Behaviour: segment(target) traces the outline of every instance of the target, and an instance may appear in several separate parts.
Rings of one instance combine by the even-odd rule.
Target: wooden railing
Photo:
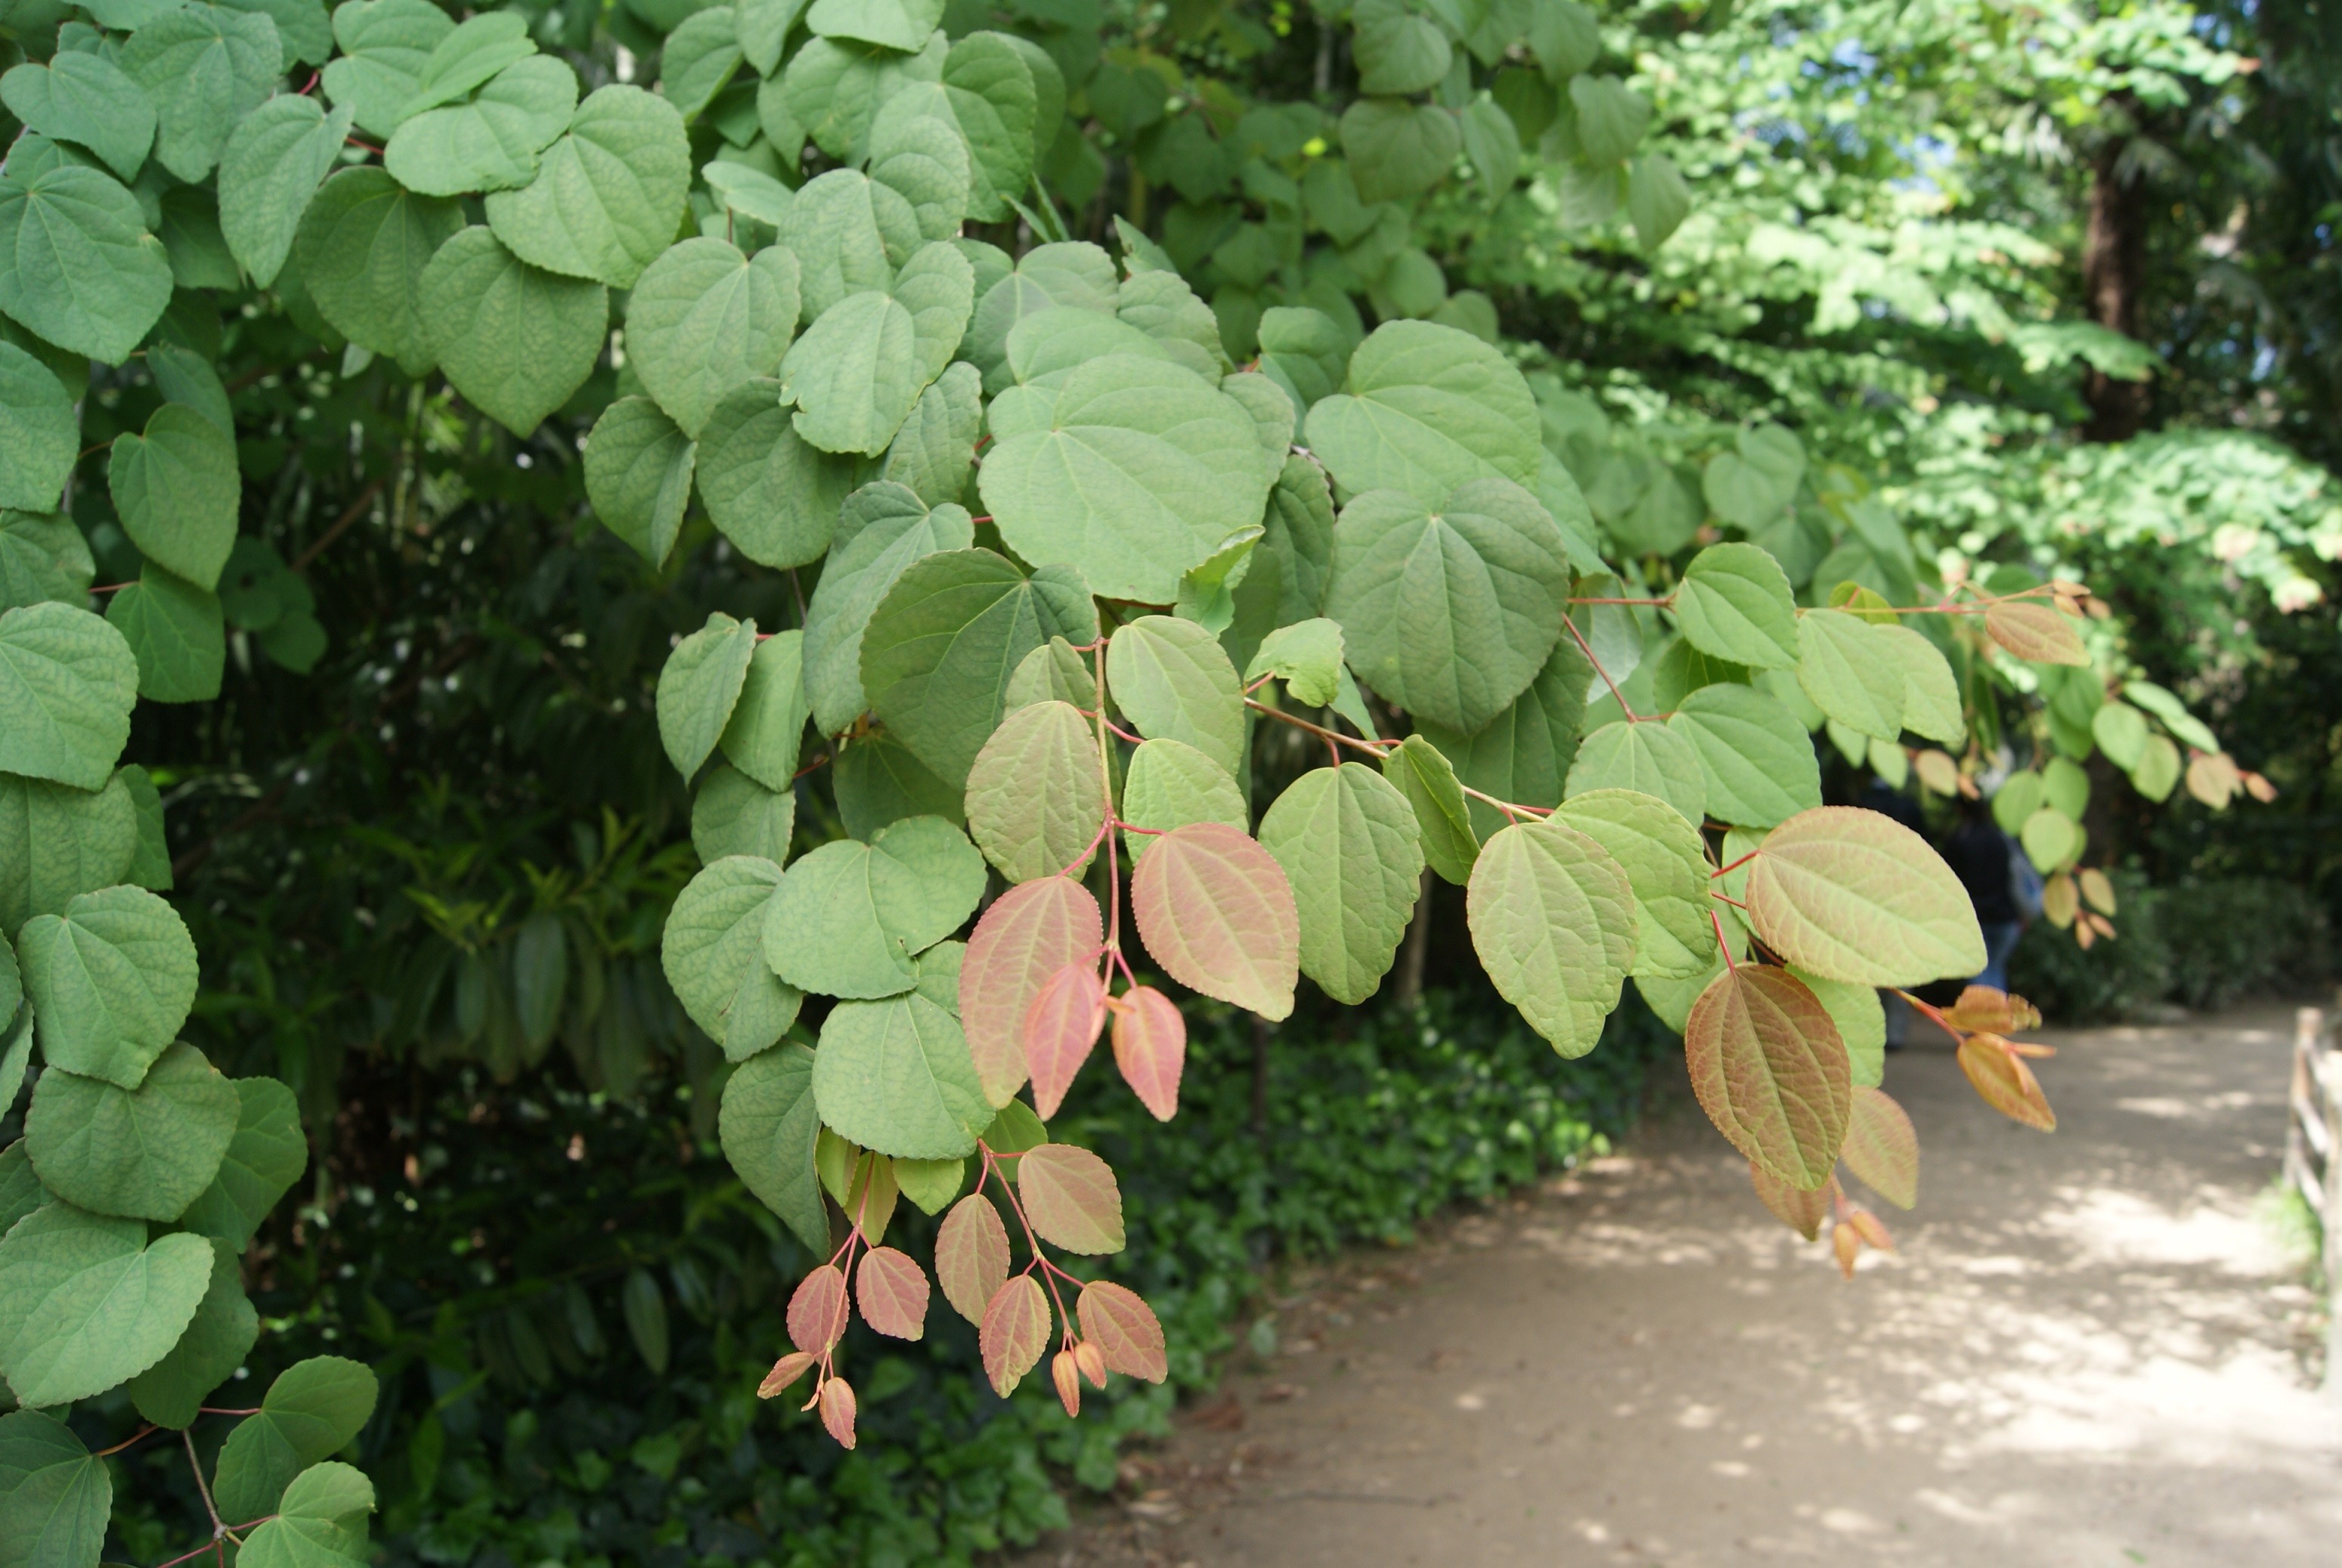
[[[2337,1023],[2318,1007],[2298,1009],[2289,1102],[2284,1180],[2299,1193],[2321,1223],[2323,1243],[2322,1263],[2327,1291],[2328,1347],[2326,1385],[2328,1393],[2342,1395],[2342,1037],[2337,1037]]]

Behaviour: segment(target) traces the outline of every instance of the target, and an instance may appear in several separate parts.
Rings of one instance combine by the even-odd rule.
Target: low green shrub
[[[2211,1011],[2261,994],[2289,993],[2327,979],[2335,969],[2330,920],[2323,903],[2307,888],[2268,878],[2207,879],[2152,889],[2135,877],[2118,877],[2117,937],[2082,951],[2068,933],[2038,922],[2027,931],[2010,962],[2011,986],[2041,1006],[2047,1017],[2065,1024],[2133,1017],[2163,1004]]]

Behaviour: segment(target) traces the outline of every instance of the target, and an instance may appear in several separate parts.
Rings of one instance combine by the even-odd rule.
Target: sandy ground
[[[1924,1148],[1920,1204],[1911,1215],[1883,1208],[1901,1252],[1867,1257],[1854,1283],[1760,1209],[1741,1164],[1671,1084],[1629,1150],[1491,1210],[1466,1213],[1416,1249],[1355,1257],[1291,1280],[1277,1303],[1278,1354],[1242,1368],[1219,1400],[1184,1413],[1175,1440],[1125,1463],[1129,1495],[1024,1559],[1027,1565],[1279,1565],[1877,1563],[1997,1568],[2284,1568],[2342,1564],[2342,1407],[2309,1384],[2314,1303],[2260,1202],[2281,1156],[2291,1017],[2274,1006],[2206,1023],[2046,1034],[2061,1054],[2038,1065],[2062,1127],[2047,1136],[2000,1120],[1973,1096],[1939,1034],[1890,1059],[1887,1085],[1913,1116]]]

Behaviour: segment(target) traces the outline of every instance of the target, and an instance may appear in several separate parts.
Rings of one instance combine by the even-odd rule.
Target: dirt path
[[[2203,1024],[2047,1034],[2062,1053],[2040,1067],[2062,1130],[2045,1137],[1990,1115],[1968,1091],[1941,1035],[1891,1059],[1887,1084],[1913,1116],[1924,1147],[1920,1208],[1889,1217],[1903,1253],[1867,1258],[1855,1284],[1769,1218],[1685,1092],[1666,1091],[1634,1147],[1523,1200],[1464,1219],[1429,1245],[1318,1271],[1280,1303],[1281,1351],[1126,1469],[1143,1494],[1032,1555],[1031,1564],[1303,1565],[1878,1563],[1997,1568],[2327,1568],[2342,1560],[2342,1411],[2305,1384],[2310,1301],[2256,1206],[2280,1154],[2291,1015],[2271,1007]]]

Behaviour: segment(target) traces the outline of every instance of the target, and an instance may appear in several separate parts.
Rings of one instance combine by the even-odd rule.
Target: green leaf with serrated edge
[[[807,690],[816,724],[827,735],[843,731],[866,706],[861,664],[863,641],[874,613],[911,564],[937,552],[966,550],[973,541],[973,524],[966,511],[954,504],[929,508],[903,485],[884,482],[864,487],[849,496],[839,516],[830,554],[807,610],[805,635]]]
[[[1246,685],[1268,674],[1286,680],[1287,690],[1296,701],[1309,706],[1326,706],[1334,700],[1344,654],[1344,640],[1339,624],[1321,616],[1277,628],[1264,638],[1244,674]]]
[[[2129,774],[2133,786],[2147,799],[2158,804],[2167,798],[2182,776],[2184,763],[2177,747],[2163,735],[2149,736],[2138,762]]]
[[[2126,683],[2121,693],[2126,699],[2161,720],[2173,736],[2183,744],[2209,754],[2220,750],[2217,737],[2186,708],[2179,699],[2165,688],[2149,682],[2134,680]]]
[[[258,1526],[246,1540],[237,1560],[250,1568],[348,1568],[369,1559],[367,1516],[375,1508],[374,1486],[365,1473],[345,1463],[328,1462],[305,1468],[285,1489],[277,1514]]]
[[[916,211],[899,193],[850,168],[826,171],[800,188],[779,230],[780,240],[800,258],[803,315],[816,320],[848,296],[866,292],[891,293],[896,271],[923,243]]]
[[[1564,794],[1569,797],[1601,789],[1626,789],[1661,798],[1695,827],[1705,820],[1706,787],[1705,772],[1694,746],[1684,735],[1660,723],[1616,721],[1602,726],[1585,737],[1571,765]]]
[[[1181,574],[1210,555],[1230,534],[1259,522],[1269,480],[1259,470],[1256,428],[1242,404],[1186,369],[1165,362],[1116,353],[1082,365],[1058,387],[1049,424],[1001,437],[987,452],[978,477],[980,494],[1009,545],[1031,560],[1066,562],[1078,568],[1100,594],[1163,605],[1175,601]]]
[[[108,486],[125,531],[149,559],[202,589],[213,589],[234,543],[242,487],[231,435],[191,406],[165,403],[149,417],[144,434],[125,433],[114,441],[108,472]]]
[[[731,80],[745,58],[738,35],[736,6],[725,4],[696,12],[667,35],[660,55],[659,91],[687,121],[696,118]]]
[[[566,132],[541,155],[536,177],[524,188],[491,193],[485,201],[487,222],[501,241],[521,259],[547,271],[600,281],[614,287],[632,288],[646,266],[673,243],[683,215],[691,172],[689,144],[682,118],[671,105],[635,85],[613,85],[596,90],[578,105]]]
[[[628,300],[626,320],[627,361],[641,377],[645,387],[686,433],[698,438],[718,402],[737,386],[776,373],[795,335],[800,306],[798,258],[784,246],[767,246],[751,259],[724,239],[703,236],[684,241],[664,253],[644,272]]]
[[[937,1160],[916,1160],[897,1159],[894,1161],[894,1174],[901,1193],[929,1215],[939,1214],[957,1198],[966,1183],[966,1164],[963,1159]]]
[[[1691,1081],[1704,1110],[1727,1139],[1757,1167],[1803,1192],[1819,1190],[1830,1180],[1845,1141],[1852,1094],[1847,1054],[1829,1014],[1808,989],[1781,968],[1742,964],[1716,979],[1693,1007],[1685,1035]]]
[[[1404,199],[1434,185],[1448,172],[1461,148],[1461,132],[1453,115],[1443,108],[1386,97],[1365,97],[1355,101],[1342,115],[1338,133],[1354,177],[1359,200],[1370,203]]]
[[[1771,831],[1748,875],[1746,903],[1756,934],[1782,959],[1830,979],[1882,986],[1911,986],[1939,978],[1966,978],[1984,968],[1985,950],[1973,907],[1957,877],[1919,835],[1879,814],[1857,808],[1825,806],[1801,814]]]
[[[1879,993],[1875,987],[1828,979],[1791,965],[1787,972],[1810,990],[1831,1017],[1849,1056],[1853,1084],[1876,1088],[1882,1082],[1886,1043],[1884,1010]]]
[[[949,45],[940,33],[921,51],[908,55],[819,37],[809,38],[795,51],[780,79],[781,95],[790,119],[826,153],[844,165],[857,165],[867,157],[871,125],[879,110],[896,95],[941,82]]]
[[[421,283],[424,270],[437,249],[464,227],[459,204],[411,195],[378,167],[345,168],[321,186],[300,222],[293,262],[319,312],[334,328],[362,347],[395,359],[407,375],[420,376],[434,365],[430,335],[422,315]]]
[[[263,1398],[259,1413],[240,1422],[229,1434],[216,1464],[213,1500],[223,1516],[252,1521],[275,1512],[288,1484],[305,1469],[342,1449],[356,1436],[373,1413],[379,1391],[375,1373],[355,1362],[337,1356],[315,1356],[295,1363],[276,1377]]]
[[[261,1077],[232,1080],[240,1105],[237,1125],[214,1181],[188,1207],[180,1218],[184,1227],[222,1241],[239,1253],[245,1249],[264,1219],[298,1178],[307,1164],[307,1147],[297,1104],[290,1089],[275,1079]]]
[[[163,809],[159,793],[146,768],[134,764],[118,769],[115,776],[130,794],[135,821],[136,846],[128,865],[118,879],[156,892],[169,891],[173,884],[172,864],[164,827]]]
[[[709,414],[699,443],[696,472],[700,495],[715,525],[747,557],[767,566],[788,567],[809,564],[828,550],[842,503],[856,485],[859,462],[819,451],[796,434],[777,379],[758,378],[733,388]]]
[[[127,736],[129,713],[135,701],[136,661],[122,635],[98,617],[76,606],[47,602],[0,613],[0,771],[95,790],[103,787]]]
[[[195,1423],[204,1399],[242,1366],[257,1338],[258,1316],[244,1290],[235,1250],[227,1243],[214,1240],[210,1282],[185,1331],[164,1359],[129,1381],[126,1391],[143,1418],[160,1426],[183,1429]]]
[[[426,0],[355,0],[335,7],[331,25],[341,54],[325,65],[322,79],[325,97],[353,113],[358,125],[379,138],[393,134],[434,50],[455,25],[446,13]]]
[[[1236,612],[1234,591],[1248,574],[1253,553],[1266,533],[1258,524],[1236,533],[1206,560],[1182,574],[1174,614],[1180,619],[1195,624],[1216,637],[1226,632],[1234,623]]]
[[[950,123],[927,114],[902,112],[912,107],[912,99],[899,96],[880,112],[872,127],[870,169],[872,180],[893,188],[911,205],[921,235],[933,242],[957,237],[966,215],[971,181],[970,152]]]
[[[195,946],[179,917],[165,901],[141,888],[117,886],[79,895],[59,914],[37,915],[20,931],[16,942],[26,988],[35,1005],[39,1044],[47,1064],[135,1090],[155,1059],[172,1044],[193,1003],[197,977]]]
[[[1563,823],[1549,819],[1506,827],[1485,844],[1468,883],[1466,916],[1476,950],[1496,988],[1565,1058],[1584,1055],[1598,1040],[1604,1019],[1616,1006],[1636,950],[1636,914],[1627,874],[1597,842]]]
[[[1193,822],[1220,822],[1240,832],[1249,831],[1250,818],[1242,792],[1226,767],[1193,746],[1173,738],[1145,741],[1132,753],[1118,815],[1124,822],[1151,832],[1125,834],[1134,864],[1160,834]]]
[[[1036,149],[1035,136],[1041,104],[1034,72],[1015,39],[999,33],[976,32],[954,42],[942,69],[941,92],[950,119],[970,149],[973,179],[967,213],[972,218],[986,222],[1009,216],[1009,202],[1022,195],[1031,179]]]
[[[794,790],[771,791],[729,766],[721,764],[709,771],[694,797],[691,829],[693,847],[705,864],[736,854],[752,855],[784,864],[789,856],[795,821],[796,795]]]
[[[538,154],[566,131],[577,105],[577,77],[565,62],[536,55],[514,63],[481,87],[474,97],[418,112],[402,122],[385,148],[385,167],[406,187],[425,195],[444,196],[519,188],[529,185],[538,172]]]
[[[174,10],[138,28],[123,46],[120,65],[154,102],[157,116],[154,152],[158,161],[184,182],[199,183],[211,174],[233,127],[267,98],[285,63],[275,25],[265,15],[205,5]]]
[[[1686,695],[1667,726],[1690,743],[1706,781],[1705,811],[1720,821],[1766,828],[1821,803],[1819,764],[1809,735],[1795,715],[1767,692],[1730,684],[1705,686]]]
[[[0,1237],[24,1216],[54,1201],[33,1172],[21,1138],[0,1151]],[[29,1064],[31,1018],[28,1011],[19,1013],[13,1031],[0,1032],[0,1066],[5,1066],[10,1080],[5,1093],[0,1094],[0,1115],[15,1110],[15,1094],[21,1090]]]
[[[95,575],[95,563],[79,528],[65,516],[0,509],[0,611],[55,600],[79,605]]]
[[[816,35],[854,40],[907,53],[923,47],[940,22],[945,9],[942,0],[816,0],[804,15],[807,28]]]
[[[1254,424],[1259,444],[1266,482],[1273,485],[1291,453],[1299,413],[1289,395],[1273,379],[1255,372],[1242,372],[1219,377],[1220,389],[1243,405]]]
[[[1794,668],[1800,660],[1800,647],[1795,603],[1787,575],[1772,554],[1753,544],[1731,543],[1708,546],[1692,560],[1675,595],[1675,613],[1685,637],[1696,648],[1716,657],[1756,668]]]
[[[797,434],[821,449],[877,456],[888,448],[927,385],[950,364],[973,306],[973,271],[966,257],[947,243],[926,245],[906,262],[889,292],[867,291],[845,297],[822,314],[792,349],[782,367],[785,394],[797,404]]]
[[[165,1236],[148,1245],[144,1222],[93,1214],[57,1200],[19,1221],[0,1242],[0,1360],[19,1404],[28,1407],[55,1406],[94,1396],[138,1373],[161,1360],[183,1333],[208,1286],[214,1255],[208,1240],[184,1233]]]
[[[958,987],[968,944],[958,940],[946,940],[927,949],[914,960],[918,978],[914,990],[958,1016]]]
[[[1602,789],[1572,795],[1553,815],[1601,844],[1629,877],[1637,912],[1636,940],[1631,974],[1685,980],[1705,973],[1716,961],[1716,931],[1710,921],[1708,866],[1698,830],[1663,800],[1630,790]]]
[[[1302,411],[1339,389],[1346,373],[1349,345],[1338,325],[1321,312],[1309,308],[1273,307],[1264,312],[1257,331],[1262,372],[1277,380]]]
[[[1114,702],[1142,735],[1186,741],[1233,774],[1242,761],[1246,727],[1243,693],[1234,668],[1217,641],[1197,625],[1165,616],[1148,615],[1128,622],[1115,633],[1107,652],[1107,684]]]
[[[953,364],[923,392],[889,447],[880,477],[907,486],[931,507],[962,500],[983,423],[980,375],[972,365]]]
[[[475,14],[436,42],[418,74],[415,91],[400,110],[402,121],[444,104],[457,101],[477,89],[514,64],[535,54],[536,45],[527,37],[527,19],[516,12]]]
[[[1049,643],[1026,655],[1012,675],[1003,702],[1008,712],[1033,703],[1056,700],[1087,711],[1096,706],[1096,683],[1088,660],[1061,636],[1053,636]]]
[[[1167,974],[1185,985],[1277,1021],[1290,1015],[1298,973],[1298,917],[1293,889],[1281,865],[1259,844],[1230,826],[1212,821],[1184,824],[1159,836],[1133,873],[1131,899],[1141,941]]]
[[[772,76],[781,59],[785,41],[805,10],[806,0],[743,0],[739,6],[738,35],[747,61],[760,75]]]
[[[1906,682],[1902,666],[1875,634],[1878,629],[1845,610],[1817,610],[1806,613],[1799,620],[1801,656],[1797,674],[1801,687],[1826,715],[1866,735],[1893,741],[1902,729]]]
[[[272,285],[291,252],[301,219],[325,176],[333,170],[354,119],[347,105],[328,114],[315,98],[288,93],[270,98],[232,131],[221,155],[218,183],[221,229],[234,257],[259,287]]]
[[[1571,79],[1568,90],[1575,114],[1577,138],[1587,164],[1598,166],[1620,163],[1633,151],[1651,116],[1649,104],[1613,77],[1581,75]]]
[[[963,819],[961,791],[939,779],[906,748],[882,732],[861,737],[842,751],[834,765],[834,782],[841,818],[849,834],[866,841],[890,824],[916,815],[937,815],[958,824]]]
[[[2149,736],[2145,716],[2136,708],[2121,701],[2110,700],[2100,705],[2092,715],[2091,731],[2097,744],[2117,766],[2127,772],[2137,765],[2145,753]]]
[[[1526,491],[1506,480],[1479,479],[1460,486],[1434,511],[1402,492],[1378,489],[1352,499],[1336,526],[1327,612],[1343,628],[1347,658],[1359,675],[1383,695],[1432,724],[1467,734],[1481,729],[1529,685],[1559,640],[1570,573],[1563,541],[1547,514]]]
[[[1579,731],[1586,709],[1585,686],[1593,676],[1592,667],[1574,638],[1562,637],[1528,688],[1485,727],[1466,736],[1426,722],[1418,730],[1454,766],[1461,783],[1500,801],[1546,808],[1559,804],[1579,745]],[[1475,799],[1471,804],[1471,818],[1483,838],[1498,831],[1506,820],[1492,806]]]
[[[1043,566],[1029,577],[994,552],[972,548],[929,556],[906,567],[873,612],[861,646],[861,678],[873,711],[941,780],[964,789],[969,766],[1004,714],[1006,682],[1025,655],[1056,634],[1087,644],[1098,637],[1095,604],[1076,574],[1060,565]]]
[[[138,826],[131,790],[122,779],[111,776],[102,789],[91,792],[0,773],[0,934],[17,932],[34,915],[60,914],[75,896],[112,885],[125,879],[137,849]],[[0,1020],[14,1016],[14,1004],[0,1007]]]
[[[733,764],[770,790],[789,789],[796,772],[808,708],[803,687],[804,667],[801,631],[789,630],[758,640],[731,716],[719,741],[726,756]]]
[[[1965,744],[1967,729],[1957,681],[1944,654],[1920,633],[1897,624],[1872,627],[1871,646],[1885,650],[1905,676],[1902,728],[1956,748]]]
[[[776,1215],[812,1253],[827,1251],[829,1223],[815,1167],[814,1152],[820,1124],[812,1090],[816,1054],[803,1044],[789,1043],[749,1058],[726,1081],[718,1123],[719,1135],[726,1156],[753,1194]]]
[[[1097,733],[1075,707],[1050,700],[1010,711],[978,754],[970,771],[966,794],[969,833],[984,854],[1011,884],[1053,875],[1080,876],[1088,865],[1105,820],[1104,783]]]
[[[232,1085],[194,1048],[180,1043],[162,1054],[135,1092],[65,1071],[44,1074],[25,1115],[25,1141],[38,1175],[54,1194],[92,1213],[174,1222],[214,1179],[235,1128],[240,1103]]]
[[[18,169],[12,158],[8,175],[0,177],[0,310],[58,348],[112,365],[123,364],[159,318],[172,295],[173,279],[167,255],[148,229],[136,198],[111,177],[95,169],[63,162],[36,172]]]
[[[1403,794],[1415,814],[1420,847],[1427,865],[1442,878],[1457,886],[1466,884],[1481,848],[1464,794],[1449,759],[1426,737],[1417,734],[1384,754],[1383,773]]]
[[[1175,271],[1141,271],[1126,279],[1116,295],[1116,319],[1135,326],[1173,353],[1179,362],[1210,378],[1218,379],[1228,367],[1216,315]],[[1304,408],[1283,380],[1277,381],[1296,410]]]
[[[1510,115],[1485,90],[1464,107],[1456,118],[1465,152],[1481,185],[1483,204],[1493,207],[1519,178],[1522,164],[1522,147],[1518,129]],[[1496,337],[1492,312],[1486,337],[1492,341]]]
[[[739,854],[709,864],[678,895],[665,924],[662,944],[662,969],[686,1013],[736,1063],[746,1060],[777,1042],[796,1018],[804,996],[772,973],[763,955],[765,921],[783,874],[777,863]]]
[[[89,1568],[99,1562],[112,1509],[112,1482],[105,1461],[93,1455],[64,1423],[40,1412],[19,1410],[0,1417],[0,1561],[45,1568]]]
[[[1306,419],[1306,444],[1346,488],[1353,492],[1386,489],[1406,492],[1426,505],[1441,505],[1454,490],[1476,479],[1501,478],[1526,486],[1539,468],[1539,417],[1521,375],[1498,351],[1466,333],[1425,322],[1393,322],[1379,327],[1352,355],[1345,391],[1317,402]]]
[[[435,255],[421,278],[422,320],[437,362],[456,391],[481,411],[523,438],[568,401],[592,371],[607,337],[608,299],[603,285],[544,272],[515,257],[485,226],[474,225],[451,237]]]
[[[4,934],[0,934],[0,1016],[9,1020],[6,1034],[10,1056],[15,1055],[17,1044],[15,1026],[23,1000],[21,974],[16,964],[13,946]],[[15,1077],[0,1082],[7,1096],[5,1104],[0,1104],[0,1115],[5,1115],[14,1109],[15,1092],[21,1086],[23,1064],[17,1063]],[[5,1233],[5,1227],[0,1227],[0,1233]]]
[[[671,763],[687,778],[693,776],[714,751],[730,721],[756,651],[757,636],[755,621],[739,621],[719,612],[711,614],[705,627],[680,641],[661,669],[656,694],[657,719],[662,744]]]
[[[946,1010],[916,992],[882,1001],[840,1003],[826,1020],[811,1074],[822,1121],[844,1137],[883,1154],[914,1159],[962,1158],[975,1150],[977,1134],[995,1116],[978,1081],[961,1024]]]
[[[1368,764],[1356,763],[1307,771],[1270,806],[1261,823],[1260,842],[1283,866],[1294,889],[1298,911],[1300,967],[1335,1000],[1354,1004],[1373,994],[1393,961],[1419,894],[1423,859],[1413,810],[1398,789]]]
[[[1017,260],[1014,269],[984,290],[966,335],[965,357],[984,374],[986,391],[996,394],[1009,385],[1006,345],[1011,331],[1026,316],[1056,307],[1077,308],[1111,315],[1115,313],[1119,290],[1112,261],[1100,247],[1085,242],[1065,242],[1036,246]]]
[[[1168,363],[1180,363],[1166,346],[1134,325],[1100,312],[1067,306],[1054,306],[1022,316],[1010,330],[1006,346],[1009,376],[1019,385],[1054,391],[1081,363],[1110,354],[1123,354]]]
[[[125,181],[135,179],[145,160],[155,129],[155,109],[142,89],[110,55],[60,50],[45,64],[22,64],[0,77],[0,100],[26,127],[55,139],[76,143],[95,152]]]
[[[1022,1033],[1026,1013],[1048,980],[1068,964],[1091,961],[1101,952],[1104,925],[1096,900],[1086,888],[1069,879],[1053,876],[1013,886],[986,910],[970,938],[959,974],[957,1008],[980,1084],[991,1105],[1014,1107],[1012,1097],[1028,1077]],[[985,1135],[996,1153],[1006,1152],[996,1126]]]
[[[983,891],[987,872],[981,855],[960,831],[940,818],[921,816],[899,821],[878,831],[868,844],[843,840],[822,845],[790,866],[771,903],[763,936],[766,959],[776,974],[802,990],[842,997],[876,1000],[911,989],[917,979],[913,956],[956,930],[974,909]]]
[[[586,494],[594,510],[606,526],[656,565],[663,564],[675,545],[688,503],[698,447],[647,396],[627,396],[611,403],[586,437],[583,454]]]

